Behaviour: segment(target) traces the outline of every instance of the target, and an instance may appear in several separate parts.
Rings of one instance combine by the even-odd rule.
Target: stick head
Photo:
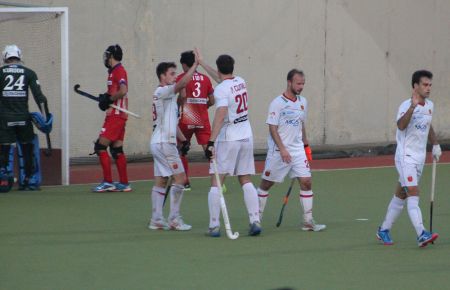
[[[234,240],[238,238],[239,237],[239,233],[238,232],[232,233],[231,230],[230,231],[226,231],[227,237],[232,240]]]
[[[74,86],[74,90],[77,91],[79,90],[80,86],[81,85],[77,84]]]

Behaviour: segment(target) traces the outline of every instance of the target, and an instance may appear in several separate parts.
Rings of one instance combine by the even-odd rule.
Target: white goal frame
[[[60,16],[61,36],[60,34],[61,48],[61,131],[62,129],[61,138],[61,167],[62,185],[69,185],[70,182],[69,177],[69,159],[70,155],[69,140],[70,135],[69,124],[69,55],[69,24],[68,20],[69,14],[67,7],[27,7],[25,8],[0,8],[0,13],[58,13]]]

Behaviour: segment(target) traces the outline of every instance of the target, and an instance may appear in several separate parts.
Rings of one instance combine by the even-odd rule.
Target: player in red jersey
[[[126,110],[128,106],[128,99],[127,95],[128,89],[127,73],[121,63],[123,53],[121,47],[116,44],[108,47],[104,53],[103,57],[105,66],[108,68],[107,92],[99,95],[99,108],[106,112],[105,120],[98,139],[95,143],[94,151],[99,157],[103,172],[103,181],[93,189],[94,192],[117,191],[132,191],[127,178],[126,158],[123,149],[123,143],[125,132],[125,127],[128,116],[127,114],[110,107],[111,103]],[[121,182],[112,182],[111,160],[107,150],[108,145],[110,148],[110,152],[115,161]]]
[[[179,127],[189,143],[194,133],[198,144],[201,145],[205,149],[211,134],[211,130],[208,113],[208,108],[214,104],[213,88],[210,79],[205,75],[195,71],[191,80],[180,93],[179,101],[181,116],[179,122]],[[177,83],[193,65],[195,61],[195,56],[193,51],[186,51],[181,54],[180,62],[184,72],[177,77]],[[190,184],[188,176],[188,162],[187,157],[182,155],[181,158],[186,173],[187,179],[185,187],[185,190],[190,190]]]

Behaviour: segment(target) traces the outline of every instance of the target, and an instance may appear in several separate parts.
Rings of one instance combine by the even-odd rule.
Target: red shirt
[[[111,69],[109,71],[107,83],[107,93],[112,96],[116,94],[120,89],[121,84],[128,86],[127,73],[121,63],[119,63]],[[127,94],[122,98],[114,101],[114,105],[128,110],[128,96]],[[122,118],[127,119],[128,115],[113,108],[107,109],[107,116],[118,116]]]
[[[213,94],[213,88],[210,79],[205,75],[194,71],[192,78],[188,83],[185,88],[186,92],[186,97],[183,104],[181,112],[181,117],[179,122],[186,125],[205,126],[209,126],[208,106],[207,104],[208,100],[208,96]],[[177,77],[177,83],[185,74],[184,72]]]

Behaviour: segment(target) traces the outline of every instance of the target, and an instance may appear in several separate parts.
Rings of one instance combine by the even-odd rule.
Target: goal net
[[[0,48],[1,52],[7,44],[16,44],[22,51],[22,58],[23,64],[36,72],[43,92],[48,100],[49,110],[54,116],[53,130],[50,135],[53,149],[50,157],[41,155],[41,163],[42,181],[44,185],[55,184],[69,184],[69,154],[68,141],[69,137],[68,114],[68,63],[67,8],[43,8],[0,8]],[[47,147],[45,135],[35,129],[39,138],[41,150]],[[30,112],[39,111],[30,92],[29,108]],[[4,60],[0,59],[2,66]]]

